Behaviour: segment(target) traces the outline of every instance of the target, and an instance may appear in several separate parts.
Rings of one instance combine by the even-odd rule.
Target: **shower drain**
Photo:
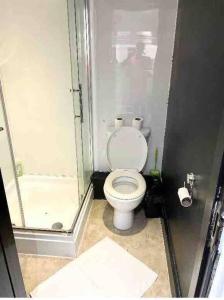
[[[52,225],[52,229],[57,230],[62,229],[63,228],[63,224],[61,222],[57,222]]]

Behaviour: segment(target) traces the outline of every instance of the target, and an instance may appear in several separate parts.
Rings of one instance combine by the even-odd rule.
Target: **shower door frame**
[[[83,91],[82,88],[83,85],[80,71],[82,63],[79,53],[82,43],[79,38],[79,28],[77,12],[78,2],[83,2],[85,10],[84,21],[84,31],[81,36],[84,36],[84,43],[86,55],[85,58],[85,62],[89,67],[91,64],[90,29],[89,24],[90,24],[89,17],[89,0],[67,0],[68,10],[68,14],[70,46],[71,66],[71,70],[73,90],[74,111],[74,115],[75,129],[77,133],[77,121],[79,121],[80,130],[79,133],[81,133],[81,138],[77,139],[78,143],[76,142],[77,170],[78,178],[80,171],[84,171],[84,160],[83,147],[82,124],[84,124],[85,120],[83,120],[83,112],[84,104],[82,96]],[[88,93],[87,101],[88,105],[85,109],[88,109],[89,139],[90,148],[91,168],[93,173],[93,146],[92,113],[92,88],[91,73],[90,68],[86,68],[86,77]],[[80,206],[82,206],[89,189],[91,182],[90,179],[86,191],[84,187],[83,195],[79,189],[79,195],[84,197],[80,201]],[[75,97],[79,97],[79,101],[75,100]],[[81,153],[79,151],[79,147],[81,144]],[[84,185],[84,174],[82,178]],[[80,182],[78,179],[79,188],[80,188]],[[79,153],[82,159],[79,159]],[[81,167],[78,166],[81,161]],[[73,224],[75,226],[75,219]],[[78,79],[76,75],[76,74],[78,74]]]
[[[9,125],[8,120],[6,107],[4,97],[1,79],[0,77],[0,104],[2,108],[2,110],[5,128],[2,129],[6,131],[7,140],[9,148],[10,155],[12,166],[12,171],[14,176],[16,191],[18,198],[19,209],[22,226],[22,227],[12,225],[13,228],[19,228],[23,229],[26,228],[25,222],[25,218],[23,208],[22,200],[20,191],[18,178],[16,174],[16,165],[15,158],[14,154],[12,140]]]

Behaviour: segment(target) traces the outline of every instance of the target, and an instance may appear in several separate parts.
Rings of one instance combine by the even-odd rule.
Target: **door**
[[[213,203],[215,199],[216,191],[224,147],[223,123],[224,103],[224,91],[223,87],[224,65],[223,61],[224,41],[220,38],[223,33],[224,20],[223,16],[224,8],[223,2],[206,0],[180,0],[179,2],[171,84],[167,117],[167,123],[162,171],[167,190],[167,199],[168,221],[179,280],[180,295],[194,297],[199,274]],[[196,175],[193,191],[193,203],[191,207],[185,208],[181,206],[177,193],[178,188],[183,187],[187,174],[192,172]]]
[[[221,237],[221,239],[218,252],[218,258],[216,262],[212,271],[211,278],[209,284],[209,288],[207,292],[209,298],[213,298],[211,299],[218,298],[223,298],[224,296],[224,284],[223,286],[224,271],[223,267],[224,263],[224,230]]]
[[[4,118],[8,124],[7,129],[0,134],[10,140],[9,147],[5,151],[12,161],[14,184],[12,178],[7,177],[5,164],[3,172],[7,186],[6,191],[9,202],[10,212],[15,211],[18,206],[16,202],[17,196],[20,214],[14,214],[21,219],[19,223],[11,213],[12,222],[15,226],[41,230],[52,230],[70,232],[78,215],[82,201],[89,185],[92,168],[90,122],[90,107],[88,53],[88,39],[86,2],[82,1],[66,0],[37,0],[33,1],[25,0],[0,0],[0,7],[0,44],[3,45],[0,55],[0,76],[5,103]],[[4,157],[1,162],[6,162]]]
[[[4,188],[2,176],[0,170],[0,297],[26,297],[24,285],[20,268],[15,242],[12,229],[10,217]]]
[[[216,275],[216,271],[217,267],[220,262],[220,256],[223,255],[224,235],[223,237],[224,217],[224,158],[223,158],[216,195],[212,210],[211,218],[204,252],[203,259],[201,267],[199,280],[197,288],[197,296],[204,297],[208,297],[210,294],[211,288],[213,284],[213,281]],[[214,294],[215,290],[213,287],[212,293]],[[218,295],[218,290],[217,294],[214,295]]]
[[[9,128],[7,120],[4,99],[2,89],[1,80],[0,83],[0,150],[1,148],[0,155],[0,167],[2,171],[2,174],[5,190],[7,197],[10,214],[12,221],[13,225],[19,227],[25,227],[25,221],[22,208],[21,197],[19,190],[18,181],[16,175],[14,155],[13,155],[11,139]],[[15,187],[12,192],[13,185]]]
[[[73,80],[74,107],[75,109],[75,124],[77,141],[76,148],[77,155],[78,175],[80,202],[82,202],[90,184],[90,179],[93,171],[92,154],[92,131],[91,124],[92,120],[91,101],[91,79],[90,56],[89,29],[88,1],[82,0],[68,0],[69,14],[71,57]]]
[[[89,186],[91,176],[93,171],[92,152],[92,131],[91,127],[92,119],[92,109],[91,102],[92,104],[91,76],[90,48],[89,25],[89,15],[88,0],[75,0],[76,16],[77,43],[78,64],[79,68],[79,87],[81,90],[80,98],[81,96],[81,117],[80,121],[81,131],[81,143],[80,147],[82,147],[83,174],[83,194],[85,195]]]

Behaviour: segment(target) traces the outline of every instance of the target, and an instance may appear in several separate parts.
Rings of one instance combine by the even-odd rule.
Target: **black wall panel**
[[[26,294],[22,276],[19,261],[13,232],[5,193],[2,177],[0,171],[0,297],[26,297]]]
[[[163,161],[163,174],[168,193],[167,200],[167,205],[171,238],[175,255],[181,290],[183,296],[194,296],[208,225],[211,207],[215,194],[221,160],[224,149],[223,113],[224,109],[224,41],[223,37],[224,23],[224,1],[212,0],[179,0],[174,56],[168,110]],[[177,191],[186,180],[186,175],[191,172],[197,175],[197,180],[195,184],[193,205],[189,208],[184,208],[180,205],[177,195]]]
[[[14,297],[14,294],[11,283],[7,268],[7,264],[6,263],[2,246],[0,241],[0,296],[1,298],[6,297]]]

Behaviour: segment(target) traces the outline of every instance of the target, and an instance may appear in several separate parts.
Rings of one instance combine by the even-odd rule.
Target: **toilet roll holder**
[[[188,175],[187,173],[187,184],[190,186],[188,187],[185,186],[185,180],[184,183],[184,187],[179,188],[178,191],[178,195],[181,205],[186,208],[191,206],[193,202],[193,189],[195,181],[195,175],[193,173],[189,173]]]

